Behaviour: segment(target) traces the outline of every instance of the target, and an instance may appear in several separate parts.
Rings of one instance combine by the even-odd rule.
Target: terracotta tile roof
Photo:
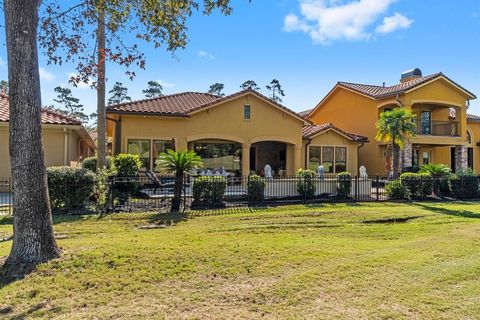
[[[220,103],[249,93],[257,96],[265,100],[295,117],[302,120],[307,121],[301,115],[261,94],[255,90],[247,89],[233,94],[222,97],[217,96],[206,93],[192,92],[179,93],[151,99],[141,100],[108,106],[106,112],[115,113],[138,113],[159,115],[187,117],[193,113]]]
[[[193,110],[203,105],[220,99],[220,97],[206,93],[192,92],[184,92],[160,97],[135,101],[109,106],[107,108],[107,112],[132,113],[148,113],[175,116],[185,116]]]
[[[309,109],[309,110],[302,111],[298,113],[299,115],[305,118],[308,116],[313,109]]]
[[[58,112],[49,109],[43,108],[41,112],[41,120],[42,124],[51,124],[74,125],[80,125],[82,124],[80,120],[73,118],[67,116]],[[4,95],[0,95],[0,122],[9,122],[9,104],[8,97]]]
[[[358,142],[368,142],[368,138],[364,136],[362,136],[347,132],[335,126],[331,123],[327,123],[329,124],[313,125],[304,126],[302,130],[302,136],[307,139],[309,139],[320,133],[324,132],[331,129],[345,136],[351,140],[351,141]]]
[[[470,121],[480,121],[480,116],[471,114],[467,114],[467,120]]]
[[[352,90],[369,96],[377,99],[399,94],[414,88],[437,78],[443,77],[471,95],[475,98],[475,95],[459,85],[449,78],[444,75],[444,74],[440,72],[407,81],[391,86],[382,86],[362,84],[345,82],[338,82],[338,85],[348,88]]]

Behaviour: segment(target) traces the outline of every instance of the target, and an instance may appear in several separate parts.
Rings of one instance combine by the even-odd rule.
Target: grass
[[[413,204],[318,205],[285,207],[224,215],[198,216],[135,214],[112,215],[101,219],[97,217],[55,217],[55,229],[64,252],[62,258],[42,265],[25,279],[0,287],[0,318],[114,319],[175,318],[199,319],[263,318],[401,319],[475,319],[480,312],[480,204],[470,203],[447,204],[441,203]],[[0,218],[0,239],[11,235],[11,220]],[[12,241],[0,242],[0,257],[8,254]]]

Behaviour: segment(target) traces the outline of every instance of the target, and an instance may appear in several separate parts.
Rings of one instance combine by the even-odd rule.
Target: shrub
[[[203,176],[195,179],[193,183],[192,191],[194,202],[204,202],[212,204],[219,204],[222,202],[225,191],[226,190],[227,182],[225,177],[217,176],[213,176],[209,177],[207,176]]]
[[[110,176],[110,171],[107,169],[101,169],[95,176],[95,181],[93,198],[95,201],[95,206],[96,212],[102,214],[106,212],[107,206],[108,197],[109,189],[109,183],[108,183]]]
[[[400,180],[395,180],[388,183],[385,188],[386,192],[390,199],[395,200],[401,200],[408,199],[408,189],[404,186],[406,185],[402,184]]]
[[[448,181],[451,174],[451,169],[447,166],[443,164],[427,164],[425,165],[421,166],[419,173],[429,173],[433,180],[433,189],[434,193],[438,196],[449,193],[449,186]]]
[[[71,208],[80,207],[85,204],[87,200],[91,197],[94,191],[95,181],[95,174],[89,170],[82,168],[69,167],[66,166],[62,167],[51,167],[47,168],[48,185],[50,198],[51,207],[56,209],[61,208],[67,210]]]
[[[459,170],[452,176],[451,181],[451,185],[454,196],[458,198],[474,198],[478,196],[479,190],[479,180],[472,170],[468,168],[468,169]]]
[[[114,166],[116,169],[118,177],[136,177],[138,174],[138,172],[142,165],[142,163],[138,155],[124,154],[118,154],[114,159]]]
[[[433,181],[431,176],[427,173],[410,173],[406,172],[408,173],[403,173],[400,177],[401,182],[407,189],[410,197],[425,197],[431,195],[433,186]]]
[[[264,200],[264,192],[266,184],[265,179],[257,175],[253,175],[248,177],[248,195],[249,201],[254,202],[260,202]]]
[[[410,167],[406,167],[402,169],[403,173],[418,173],[420,169],[420,167],[416,166],[412,166]]]
[[[97,158],[96,156],[92,157],[89,157],[84,159],[81,163],[82,168],[90,170],[93,172],[96,172]],[[114,172],[115,171],[114,162],[114,158],[110,156],[107,156],[107,165],[106,169],[110,172]]]
[[[337,175],[338,184],[337,189],[337,191],[338,195],[342,197],[347,197],[350,195],[352,184],[352,178],[350,173],[346,172],[342,172]]]
[[[315,195],[316,190],[316,186],[315,182],[316,174],[314,171],[310,170],[306,170],[300,169],[297,173],[298,176],[297,191],[301,197],[308,199],[313,198]]]

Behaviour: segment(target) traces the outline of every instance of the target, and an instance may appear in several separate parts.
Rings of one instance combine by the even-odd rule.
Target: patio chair
[[[175,182],[171,182],[165,183],[161,182],[153,171],[148,170],[148,171],[145,172],[146,177],[148,178],[151,183],[151,187],[152,186],[154,190],[154,194],[156,193],[157,189],[173,189],[175,185]]]

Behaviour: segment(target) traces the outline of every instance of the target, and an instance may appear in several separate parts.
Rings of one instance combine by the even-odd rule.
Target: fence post
[[[356,175],[355,180],[356,181],[355,186],[355,200],[357,203],[359,199],[358,199],[359,183],[359,177],[360,176]]]
[[[376,177],[375,182],[376,180],[376,202],[380,201],[379,200],[379,176],[377,173]]]

